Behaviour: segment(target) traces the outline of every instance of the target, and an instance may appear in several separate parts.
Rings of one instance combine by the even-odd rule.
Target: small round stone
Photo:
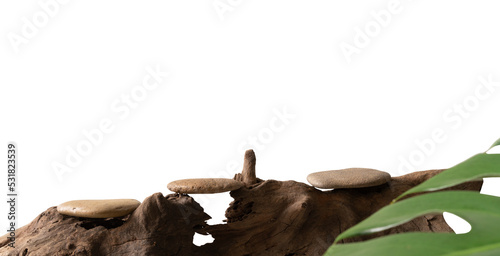
[[[172,191],[178,193],[196,194],[211,193],[218,193],[236,190],[244,186],[243,182],[232,179],[220,178],[201,178],[199,179],[184,179],[171,182],[167,185],[167,188]]]
[[[110,199],[106,200],[77,200],[69,201],[59,205],[56,210],[61,214],[77,217],[94,218],[108,218],[119,217],[124,216],[134,211],[140,204],[139,200],[131,199]]]
[[[353,188],[361,188],[366,187],[377,186],[388,182],[392,179],[389,173],[373,169],[363,168],[349,168],[347,169],[335,170],[318,172],[312,173],[307,176],[308,182],[315,187],[319,188],[328,189]]]

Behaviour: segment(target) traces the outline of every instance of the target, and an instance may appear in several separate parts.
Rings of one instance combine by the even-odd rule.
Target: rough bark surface
[[[172,194],[164,196],[159,192],[145,199],[141,205],[131,214],[122,218],[104,219],[75,218],[59,214],[55,207],[51,207],[26,226],[19,229],[16,234],[15,249],[8,246],[9,240],[7,236],[0,237],[0,255],[208,255],[280,255],[284,256],[299,255],[322,255],[334,240],[336,236],[391,202],[396,196],[435,175],[442,170],[430,170],[392,178],[390,182],[376,187],[327,191],[321,191],[303,183],[292,181],[261,180],[257,178],[256,183],[231,192],[234,200],[226,211],[227,223],[210,226],[205,223],[210,217],[204,212],[200,205],[187,195],[178,195]],[[388,234],[414,231],[435,232],[453,232],[440,215],[427,215],[391,229],[371,236],[349,239],[343,242],[359,241]],[[198,247],[191,242],[195,232],[213,235],[215,242]],[[470,182],[451,188],[463,190],[480,190],[483,182]]]
[[[7,236],[0,240],[0,255],[110,255],[193,255],[196,246],[192,244],[192,240],[195,228],[205,225],[205,221],[210,218],[203,210],[191,197],[172,194],[165,197],[159,192],[145,199],[141,205],[132,213],[122,218],[100,219],[77,218],[59,214],[55,207],[51,207],[40,215],[16,234],[15,248],[9,247]]]

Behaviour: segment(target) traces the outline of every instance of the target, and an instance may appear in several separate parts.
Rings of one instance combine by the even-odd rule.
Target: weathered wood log
[[[305,184],[293,181],[282,181],[268,180],[257,184],[252,187],[239,189],[230,193],[234,200],[226,212],[227,224],[208,226],[203,229],[212,235],[216,241],[203,247],[213,255],[322,255],[339,234],[363,220],[384,206],[388,205],[397,196],[442,171],[440,169],[413,173],[404,176],[392,178],[389,183],[374,187],[325,191],[321,191]],[[426,215],[391,229],[371,236],[348,239],[342,242],[362,241],[371,238],[393,233],[398,233],[415,231],[434,232],[452,232],[451,228],[446,224],[442,215]],[[482,182],[471,182],[456,186],[450,189],[469,190],[480,190]]]
[[[165,197],[159,192],[145,199],[139,207],[132,213],[122,218],[99,219],[81,218],[67,216],[58,213],[55,207],[51,207],[40,215],[16,234],[15,249],[9,246],[9,238],[4,236],[0,240],[0,255],[110,255],[191,255],[197,248],[192,242],[194,229],[205,225],[205,221],[210,218],[196,202],[190,196],[170,194]]]
[[[131,214],[121,218],[101,219],[78,218],[61,215],[52,207],[40,214],[37,218],[16,233],[15,248],[8,247],[9,241],[7,236],[0,238],[0,255],[202,255],[322,255],[334,240],[337,235],[359,222],[389,203],[398,195],[439,173],[442,170],[430,170],[392,178],[388,183],[374,187],[325,191],[321,191],[306,184],[294,181],[257,180],[252,184],[229,193],[235,199],[226,211],[227,223],[210,226],[205,223],[210,217],[205,213],[200,205],[187,195],[173,194],[164,196],[158,192],[145,199],[139,207]],[[414,231],[437,232],[453,232],[440,214],[421,217],[407,223],[371,236],[354,238],[344,242],[359,241],[388,234]],[[215,241],[198,247],[191,242],[195,232],[212,235]],[[479,191],[483,182],[469,182],[454,187],[454,189]]]

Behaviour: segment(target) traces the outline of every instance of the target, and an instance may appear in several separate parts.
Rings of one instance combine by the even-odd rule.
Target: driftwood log
[[[226,211],[226,224],[207,225],[206,220],[210,219],[201,206],[186,194],[171,194],[164,196],[160,193],[152,194],[132,213],[122,218],[96,219],[71,217],[59,214],[54,206],[49,208],[29,224],[16,231],[15,249],[9,246],[10,240],[6,235],[0,238],[0,255],[176,255],[229,255],[233,256],[256,255],[288,256],[295,255],[322,255],[339,234],[390,203],[398,195],[437,174],[443,170],[434,170],[411,173],[400,177],[393,177],[388,183],[374,187],[323,191],[306,184],[294,181],[261,180],[255,177],[255,158],[252,153],[245,156],[244,171],[233,178],[245,183],[245,187],[229,192],[234,199]],[[360,241],[388,234],[414,231],[435,232],[453,232],[441,215],[429,215],[417,218],[407,223],[374,235],[349,239],[341,242]],[[211,234],[215,240],[211,243],[200,246],[193,245],[192,240],[195,232],[202,234]],[[450,189],[479,191],[483,182],[468,182]]]

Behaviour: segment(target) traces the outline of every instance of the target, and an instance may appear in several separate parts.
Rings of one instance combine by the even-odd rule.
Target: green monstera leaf
[[[492,148],[500,145],[500,139],[498,139],[498,140],[493,143],[493,145],[488,149],[492,149]]]
[[[451,212],[471,223],[472,230],[466,234],[457,235],[452,233],[407,233],[387,236],[382,238],[373,239],[365,242],[334,245],[327,251],[326,255],[403,255],[407,256],[412,255],[418,256],[443,255],[499,255],[492,252],[500,252],[500,237],[497,232],[500,228],[500,198],[486,195],[482,195],[476,192],[452,191],[448,192],[439,192],[422,195],[385,207],[371,216],[367,219],[338,236],[336,241],[354,236],[373,233],[399,225],[425,214]]]
[[[381,209],[370,217],[344,232],[337,237],[335,243],[326,251],[325,256],[338,256],[363,255],[378,256],[395,255],[424,256],[444,255],[448,256],[469,255],[500,255],[500,236],[498,232],[500,228],[500,197],[482,195],[477,192],[455,191],[437,192],[421,195],[401,201],[396,201],[410,194],[437,190],[453,186],[464,182],[476,180],[487,177],[500,177],[500,155],[481,153],[441,173],[404,193],[397,198],[395,203]],[[335,244],[342,239],[379,232],[407,222],[419,216],[445,212],[450,212],[468,221],[472,227],[471,231],[465,234],[441,233],[423,233],[415,232],[391,235],[363,242],[343,244]],[[500,140],[496,140],[492,147],[500,145]]]
[[[468,181],[479,180],[488,177],[500,177],[500,155],[482,153],[476,155],[461,163],[433,177],[417,186],[416,186],[397,197],[396,201],[407,195],[420,192],[433,191],[457,185]]]

